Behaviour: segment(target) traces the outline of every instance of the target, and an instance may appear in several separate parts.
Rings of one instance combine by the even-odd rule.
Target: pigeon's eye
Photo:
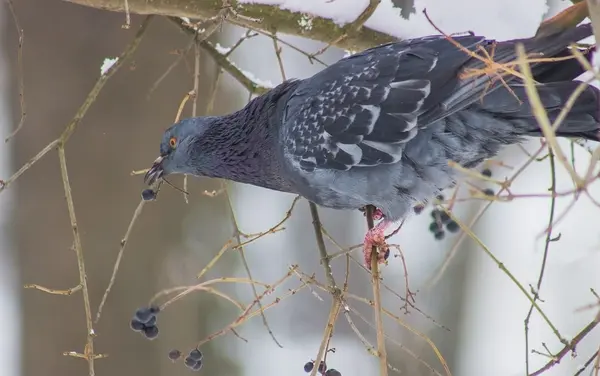
[[[177,144],[177,138],[175,137],[171,137],[169,140],[169,145],[171,148],[175,148]]]

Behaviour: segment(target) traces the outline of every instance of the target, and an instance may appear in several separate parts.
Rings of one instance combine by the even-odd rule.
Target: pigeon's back
[[[369,204],[379,207],[387,218],[397,219],[404,215],[414,201],[426,200],[454,182],[454,173],[448,166],[449,159],[470,168],[497,153],[501,145],[517,142],[537,128],[530,111],[519,107],[527,98],[518,77],[508,75],[502,80],[492,80],[486,74],[472,74],[473,70],[486,68],[485,63],[472,56],[490,54],[498,64],[515,61],[515,44],[523,43],[527,51],[549,57],[563,53],[569,44],[591,35],[591,25],[584,25],[550,37],[499,42],[472,35],[456,37],[453,42],[442,36],[433,36],[379,46],[344,59],[299,84],[289,97],[282,117],[281,138],[289,173],[300,193],[319,204],[336,208],[356,208]],[[567,82],[563,88],[548,86],[543,98],[550,107],[560,105],[565,91],[571,83]],[[531,66],[535,76],[561,69],[554,63],[536,63]],[[487,95],[495,101],[480,101]],[[597,127],[593,121],[584,126]],[[518,113],[518,121],[509,116]]]

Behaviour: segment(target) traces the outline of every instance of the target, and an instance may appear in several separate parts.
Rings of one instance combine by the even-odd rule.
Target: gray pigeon
[[[371,246],[384,244],[384,230],[391,224],[403,218],[415,203],[424,202],[455,183],[458,172],[447,164],[451,161],[470,169],[496,154],[502,146],[522,142],[526,136],[542,137],[541,132],[533,114],[521,79],[513,75],[504,75],[504,82],[495,74],[472,74],[474,70],[486,67],[484,63],[461,50],[443,36],[428,36],[378,46],[345,58],[307,79],[286,81],[265,94],[254,99],[239,111],[225,116],[210,116],[185,119],[165,130],[160,147],[160,154],[144,178],[149,185],[168,175],[176,173],[222,178],[275,190],[299,194],[318,205],[338,209],[357,209],[373,204],[383,220],[365,235],[365,262],[369,265]],[[523,43],[529,56],[546,57],[564,57],[570,55],[568,46],[593,34],[589,23],[564,31],[557,35],[500,42],[473,35],[458,36],[453,39],[470,51],[481,54],[483,48],[500,64],[516,60],[515,44]],[[573,80],[585,71],[574,58],[560,61],[531,63],[531,67],[542,102],[551,120],[555,119],[579,83]],[[599,140],[599,90],[589,85],[578,99],[557,132],[559,136]],[[589,60],[593,49],[582,51]]]

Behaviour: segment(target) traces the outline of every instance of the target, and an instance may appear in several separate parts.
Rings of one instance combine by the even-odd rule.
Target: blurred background
[[[189,43],[189,38],[166,19],[155,18],[135,55],[108,83],[68,143],[66,153],[85,259],[94,315],[108,283],[122,239],[144,188],[141,176],[130,176],[132,170],[147,168],[157,155],[162,132],[173,122],[183,96],[193,88],[193,53],[174,69],[149,96],[152,86]],[[229,324],[240,313],[232,304],[205,293],[190,294],[160,314],[160,337],[151,343],[129,329],[129,321],[135,310],[163,288],[197,283],[195,276],[212,258],[233,233],[226,194],[210,197],[201,192],[220,189],[222,182],[206,178],[189,180],[189,205],[178,191],[164,186],[157,201],[147,204],[131,235],[117,279],[96,330],[95,351],[110,356],[95,362],[97,375],[185,375],[191,373],[180,362],[173,364],[166,355],[174,347],[188,353],[197,341]],[[78,271],[57,156],[53,150],[0,195],[0,317],[5,326],[0,341],[0,376],[87,375],[86,361],[61,355],[66,351],[82,351],[87,337],[81,292],[69,297],[22,289],[23,284],[35,283],[60,290],[78,285]],[[530,305],[522,293],[472,240],[463,241],[449,262],[445,261],[459,235],[449,234],[438,242],[428,230],[431,208],[411,218],[390,242],[402,245],[411,290],[417,292],[415,305],[437,322],[416,313],[403,314],[402,303],[391,291],[384,292],[385,307],[435,342],[455,375],[523,375],[526,355],[523,323]],[[123,30],[124,15],[78,6],[57,0],[39,1],[15,1],[15,9],[25,36],[23,55],[27,120],[16,138],[0,147],[0,179],[9,176],[62,132],[99,76],[104,58],[118,56],[134,36],[142,18],[132,14],[132,28]],[[205,361],[202,375],[303,375],[302,365],[316,356],[330,306],[330,296],[305,289],[266,312],[268,323],[283,348],[276,346],[258,316],[237,329],[246,342],[230,334],[202,346]],[[570,339],[595,317],[597,309],[577,310],[596,301],[589,288],[600,288],[599,209],[583,198],[553,232],[562,238],[551,244],[539,303],[565,339]],[[530,199],[492,205],[473,230],[524,286],[536,285],[545,245],[540,233],[547,227],[550,199]],[[293,263],[324,282],[307,202],[300,200],[284,230],[264,237],[246,247],[246,257],[254,278],[267,284],[279,280]],[[453,17],[446,12],[442,23],[447,33],[469,30],[497,39],[532,36],[541,20],[570,5],[564,0],[528,4],[481,21],[479,8]],[[294,196],[243,185],[228,184],[238,224],[244,233],[263,232],[283,218]],[[7,6],[0,7],[3,47],[0,56],[0,129],[4,138],[19,120],[17,68],[18,35]],[[427,342],[390,320],[385,320],[389,362],[406,375],[432,375],[430,367],[443,374],[443,369]],[[339,319],[331,344],[338,351],[328,355],[328,365],[346,376],[377,374],[377,359],[369,355],[344,318]],[[236,64],[259,79],[277,84],[282,81],[271,39],[258,36],[246,42],[230,56]],[[326,230],[344,247],[361,242],[367,225],[361,213],[319,210]],[[224,72],[211,114],[222,114],[242,108],[249,94]],[[572,375],[599,348],[600,336],[594,331],[577,348],[577,357],[567,356],[545,375]],[[513,193],[544,192],[551,184],[547,160],[534,164],[514,184]],[[530,322],[529,349],[557,352],[563,346],[535,311]],[[218,68],[209,56],[201,52],[198,109],[204,115]],[[307,77],[323,68],[318,64],[310,64],[302,54],[284,46],[282,55],[287,77]],[[247,275],[238,253],[230,250],[204,278]],[[406,286],[401,258],[393,257],[383,273],[385,283],[403,297]],[[372,300],[368,274],[352,263],[350,289],[352,293]],[[246,30],[227,25],[210,40],[231,47]],[[509,166],[520,166],[528,158],[519,148],[510,148],[497,158]],[[250,286],[241,283],[221,289],[246,303],[254,299]],[[315,52],[324,44],[299,38],[282,36],[284,40],[306,51]],[[482,207],[476,202],[457,205],[455,213],[466,222]],[[375,333],[370,325],[354,316],[357,327],[374,345]],[[346,52],[331,48],[320,58],[330,63],[342,58]],[[335,278],[344,280],[345,258],[332,261]],[[550,358],[530,353],[530,371],[540,368]],[[372,324],[373,316],[369,306],[353,301],[353,306]],[[564,170],[557,171],[558,189],[568,190],[571,184]],[[586,169],[589,154],[577,148],[577,169]],[[511,170],[493,165],[494,177],[511,176]],[[410,36],[434,33],[423,26],[410,30]],[[272,297],[300,284],[293,278]],[[557,200],[557,214],[567,208],[569,198]],[[536,139],[524,147],[531,152],[540,146]],[[597,184],[589,192],[600,198]]]

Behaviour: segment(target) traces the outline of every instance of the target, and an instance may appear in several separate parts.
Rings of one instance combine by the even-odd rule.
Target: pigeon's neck
[[[262,96],[256,98],[241,110],[223,117],[212,125],[210,132],[217,141],[218,149],[213,153],[217,158],[215,171],[218,177],[271,189],[288,192],[293,192],[291,185],[284,177],[281,151],[282,147],[278,137],[281,124],[281,112],[287,97],[297,85],[297,81],[283,83]]]

